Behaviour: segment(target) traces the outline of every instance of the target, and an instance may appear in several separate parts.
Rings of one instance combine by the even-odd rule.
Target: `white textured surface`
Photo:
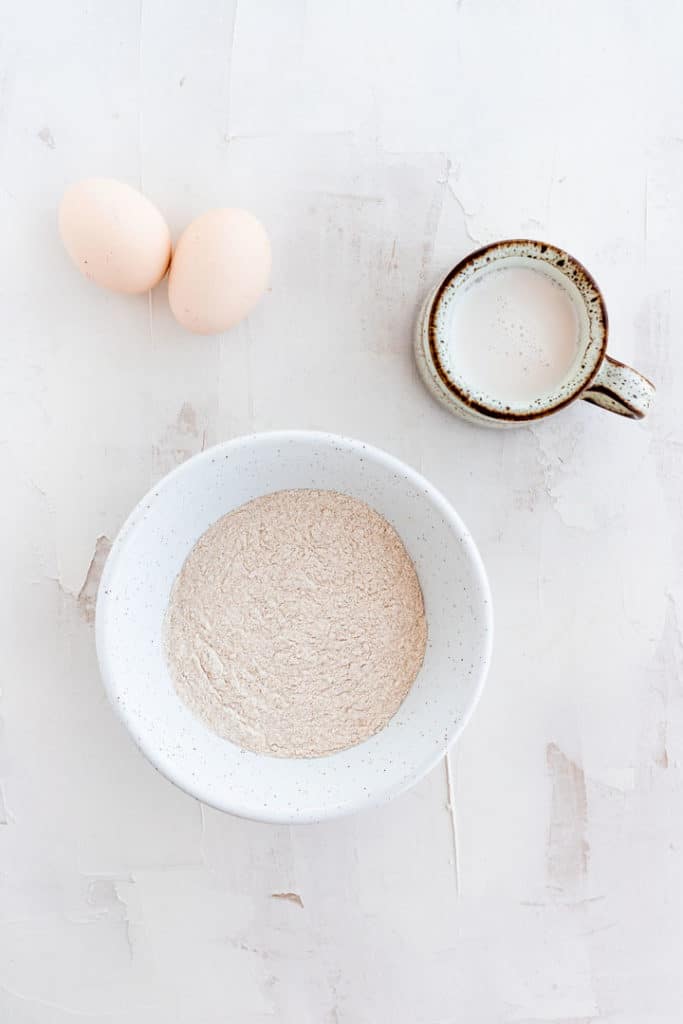
[[[675,1],[552,4],[533,0],[415,4],[296,2],[50,4],[4,4],[0,37],[0,187],[3,338],[0,354],[2,728],[0,858],[0,1020],[9,1024],[219,1024],[444,1024],[508,1022],[678,1023],[683,999],[683,578],[683,432],[675,396],[683,384],[681,8]],[[97,576],[108,542],[137,498],[169,467],[214,440],[275,426],[319,427],[362,437],[412,462],[451,498],[473,531],[489,569],[498,614],[491,681],[453,759],[388,808],[346,821],[294,829],[255,825],[203,809],[158,777],[136,752],[107,705],[96,671],[91,621]],[[584,260],[606,291],[615,357],[631,360],[660,386],[652,418],[636,425],[582,404],[537,427],[506,433],[478,431],[451,418],[426,396],[411,365],[412,318],[427,287],[475,242],[517,234],[549,238]],[[203,209],[222,203],[249,206],[270,228],[274,245],[273,290],[247,323],[222,340],[190,337],[172,321],[162,286],[149,302],[100,293],[78,276],[61,250],[55,223],[58,200],[67,181],[102,173],[140,184],[169,216],[174,233]]]

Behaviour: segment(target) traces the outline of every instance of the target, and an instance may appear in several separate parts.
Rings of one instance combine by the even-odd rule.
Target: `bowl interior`
[[[103,575],[97,606],[97,645],[103,679],[110,698],[143,753],[172,781],[206,803],[240,815],[268,821],[288,822],[321,820],[382,801],[404,789],[431,768],[463,726],[484,682],[491,642],[491,611],[487,580],[473,541],[449,504],[426,480],[392,457],[369,446],[330,435],[294,432],[256,435],[223,444],[194,457],[170,474],[137,506],[115,542]],[[210,732],[177,697],[166,666],[162,627],[172,585],[187,555],[201,534],[218,518],[255,497],[283,488],[335,489],[364,500],[393,523],[415,564],[424,594],[429,634],[425,662],[406,700],[384,730],[358,746],[326,757],[311,759],[272,758],[246,751]]]

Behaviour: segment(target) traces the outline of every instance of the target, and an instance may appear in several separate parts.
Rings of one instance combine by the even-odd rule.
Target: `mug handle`
[[[611,357],[606,355],[596,377],[588,388],[582,392],[581,398],[616,414],[633,419],[642,419],[648,411],[656,388],[648,379],[632,368]]]

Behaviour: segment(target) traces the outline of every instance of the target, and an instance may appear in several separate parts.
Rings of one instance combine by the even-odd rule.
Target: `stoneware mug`
[[[420,312],[415,333],[415,355],[419,371],[429,391],[453,413],[473,423],[494,427],[516,426],[548,416],[579,398],[627,418],[640,419],[647,413],[655,390],[654,385],[637,371],[607,355],[608,321],[604,299],[594,279],[579,261],[555,246],[535,240],[516,239],[495,242],[472,253],[461,261],[428,296]],[[576,315],[578,335],[577,355],[570,370],[559,384],[525,402],[483,394],[468,383],[449,352],[449,324],[453,305],[469,286],[491,271],[508,268],[526,268],[541,272],[563,288],[573,304]]]

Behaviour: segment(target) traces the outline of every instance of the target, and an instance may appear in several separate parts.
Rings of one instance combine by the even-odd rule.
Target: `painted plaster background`
[[[485,1024],[675,1024],[683,1006],[683,430],[678,399],[683,385],[683,90],[679,65],[683,15],[675,0],[384,2],[153,0],[56,4],[27,0],[0,9],[0,291],[4,319],[0,351],[0,684],[0,1021],[9,1024]],[[415,790],[379,812],[320,826],[276,829],[219,815],[174,789],[142,760],[111,713],[98,680],[92,622],[98,577],[109,544],[133,504],[163,473],[204,446],[251,430],[297,426],[340,431],[385,447],[424,472],[451,499],[471,528],[489,569],[498,617],[494,664],[483,700],[458,749]],[[614,356],[631,361],[659,385],[652,418],[638,425],[581,404],[536,427],[505,433],[478,431],[449,417],[425,393],[411,364],[410,335],[418,303],[440,274],[478,243],[516,234],[548,239],[569,249],[592,270],[607,294]],[[148,301],[101,293],[76,274],[61,250],[54,219],[66,183],[91,174],[108,174],[142,187],[167,214],[174,232],[211,205],[245,205],[263,219],[272,234],[275,261],[271,292],[247,322],[223,338],[192,338],[170,319],[163,284]]]

